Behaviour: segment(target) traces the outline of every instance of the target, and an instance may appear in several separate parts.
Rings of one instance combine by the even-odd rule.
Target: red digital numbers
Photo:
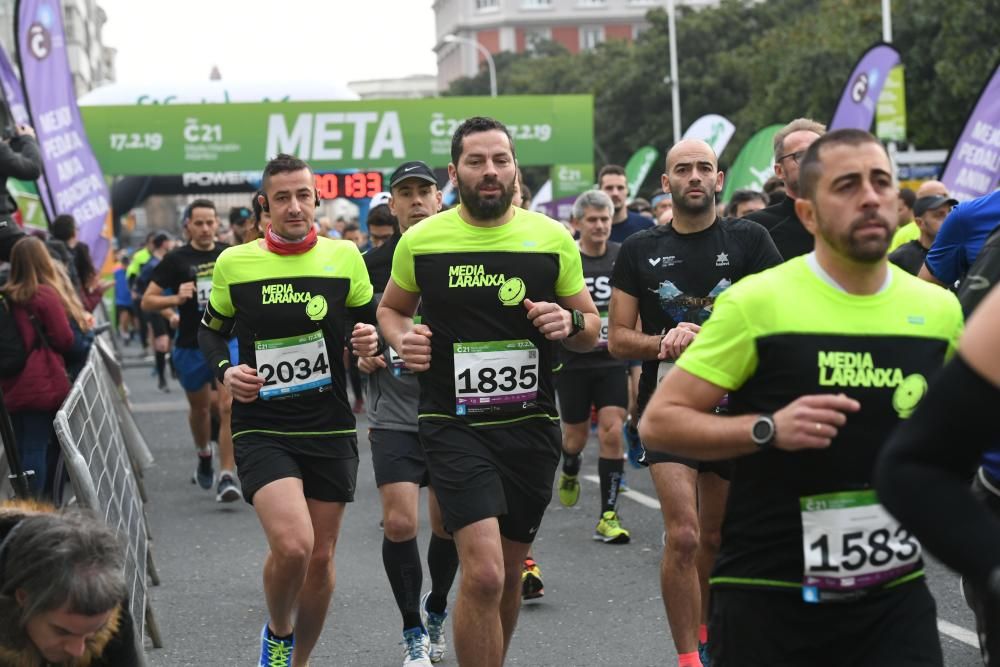
[[[321,199],[334,199],[340,197],[345,197],[351,199],[363,199],[372,197],[383,190],[383,176],[381,172],[375,171],[365,171],[346,174],[328,173],[315,175],[315,182],[317,190]]]

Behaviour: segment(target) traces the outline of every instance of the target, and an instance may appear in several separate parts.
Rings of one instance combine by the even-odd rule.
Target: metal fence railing
[[[144,630],[156,648],[163,645],[147,593],[147,577],[157,583],[150,550],[148,525],[143,504],[141,486],[141,470],[151,462],[152,458],[125,402],[122,382],[113,380],[114,356],[99,338],[92,349],[87,363],[79,375],[56,417],[55,428],[76,504],[94,510],[118,533],[126,549],[125,572],[131,595],[130,602],[137,633],[136,639],[142,655]],[[113,361],[109,368],[108,357]]]

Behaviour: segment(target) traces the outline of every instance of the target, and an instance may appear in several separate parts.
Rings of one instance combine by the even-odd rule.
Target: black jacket
[[[776,247],[784,260],[809,253],[814,249],[814,239],[811,233],[805,229],[795,212],[794,204],[795,200],[786,196],[781,202],[746,215],[745,219],[761,224],[767,229]]]
[[[32,136],[20,135],[12,138],[9,142],[0,141],[0,177],[5,182],[7,177],[13,177],[21,180],[34,181],[42,175],[42,162],[38,144]],[[12,196],[4,189],[0,201],[0,217],[10,216],[18,208]]]

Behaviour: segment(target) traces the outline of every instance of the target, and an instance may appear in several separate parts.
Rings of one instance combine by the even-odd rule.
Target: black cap
[[[231,225],[243,225],[252,215],[252,211],[248,208],[244,206],[237,207],[231,207],[229,214],[229,221]]]
[[[431,168],[425,163],[421,161],[409,161],[399,166],[391,175],[389,185],[390,189],[395,187],[401,182],[409,178],[417,178],[428,182],[437,185],[437,180]]]
[[[959,203],[957,200],[940,195],[931,195],[916,199],[913,208],[915,217],[920,217],[930,210],[936,209],[945,204],[953,206]]]

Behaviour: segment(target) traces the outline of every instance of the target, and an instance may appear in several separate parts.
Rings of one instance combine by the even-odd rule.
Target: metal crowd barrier
[[[143,635],[148,632],[154,647],[162,647],[162,641],[147,593],[147,577],[158,583],[150,549],[148,527],[143,505],[139,471],[151,462],[152,458],[125,402],[120,381],[116,382],[107,361],[109,355],[115,365],[113,352],[108,352],[106,343],[98,339],[91,351],[88,361],[56,416],[55,428],[77,505],[96,511],[118,534],[126,547],[125,574],[130,590],[130,602],[139,652],[143,656]]]

